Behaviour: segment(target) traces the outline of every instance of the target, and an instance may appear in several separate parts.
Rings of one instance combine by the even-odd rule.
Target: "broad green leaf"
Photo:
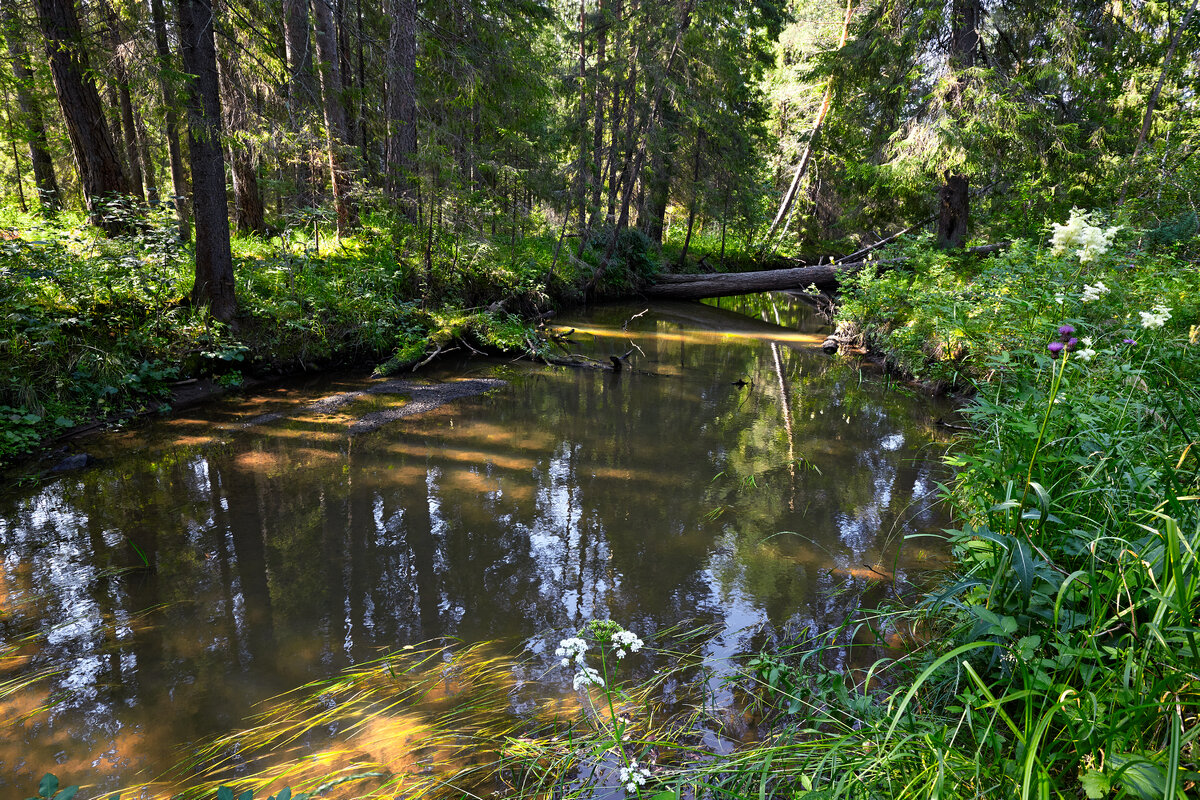
[[[1094,770],[1089,770],[1079,778],[1081,785],[1086,795],[1089,800],[1100,800],[1109,794],[1111,787],[1111,783],[1109,778],[1101,772]]]
[[[54,774],[46,773],[40,781],[38,795],[43,798],[52,798],[57,791],[60,785],[59,780]]]

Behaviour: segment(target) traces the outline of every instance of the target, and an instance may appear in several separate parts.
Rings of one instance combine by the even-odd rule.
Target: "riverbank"
[[[537,351],[541,345],[530,321],[579,300],[627,293],[632,283],[660,267],[645,238],[631,230],[617,253],[630,266],[597,271],[590,248],[580,259],[549,232],[512,242],[439,232],[428,248],[414,232],[385,217],[366,217],[354,236],[340,239],[311,228],[286,231],[269,239],[237,237],[234,242],[239,313],[233,324],[221,324],[187,302],[193,277],[189,248],[178,239],[173,218],[163,209],[136,233],[106,239],[79,216],[63,213],[53,220],[8,211],[0,261],[0,465],[40,452],[74,432],[149,414],[268,379],[335,367],[375,364],[381,374],[399,373],[452,350],[491,352]]]
[[[949,533],[957,561],[954,578],[914,608],[894,609],[868,623],[875,629],[923,627],[910,655],[876,666],[905,676],[891,693],[872,693],[859,681],[848,700],[829,696],[815,707],[805,697],[829,678],[807,658],[810,646],[772,655],[776,663],[791,664],[793,689],[775,693],[777,707],[791,712],[771,745],[760,748],[753,766],[803,774],[803,784],[839,797],[1184,797],[1195,791],[1199,655],[1195,634],[1200,542],[1200,376],[1196,356],[1199,295],[1193,253],[1144,250],[1134,235],[1092,255],[1060,233],[1061,248],[1026,241],[978,266],[962,264],[919,244],[909,250],[912,271],[860,277],[845,289],[837,322],[866,347],[885,354],[889,367],[923,381],[977,389],[965,413],[972,426],[948,461],[959,470],[944,493],[959,524]],[[833,722],[819,709],[828,702],[843,718]]]

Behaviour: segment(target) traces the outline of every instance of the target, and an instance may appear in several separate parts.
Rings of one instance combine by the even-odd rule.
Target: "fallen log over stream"
[[[773,291],[802,290],[812,286],[821,291],[833,291],[839,288],[839,275],[852,273],[868,265],[883,272],[904,263],[905,259],[886,259],[873,261],[860,261],[830,265],[808,266],[747,272],[694,275],[661,275],[656,283],[643,289],[642,293],[646,298],[692,300]],[[965,249],[963,255],[986,255],[1007,248],[1008,242]]]
[[[729,273],[692,276],[663,276],[659,283],[646,287],[642,292],[647,298],[692,300],[755,293],[769,291],[800,290],[815,285],[818,290],[831,291],[838,288],[838,274],[847,271],[854,271],[862,267],[864,262],[849,263],[851,264],[815,266],[736,273]]]

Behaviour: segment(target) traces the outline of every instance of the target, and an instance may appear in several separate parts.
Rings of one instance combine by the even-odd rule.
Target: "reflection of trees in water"
[[[855,372],[815,354],[761,343],[697,344],[677,322],[649,316],[637,323],[664,336],[639,338],[639,367],[672,370],[669,376],[575,370],[535,370],[514,375],[508,389],[347,441],[340,423],[303,418],[252,429],[221,445],[169,445],[54,483],[26,497],[2,517],[6,585],[50,595],[30,616],[43,629],[74,619],[50,638],[39,658],[67,666],[58,687],[79,689],[62,708],[57,730],[91,729],[88,753],[105,750],[121,727],[161,730],[164,743],[231,727],[253,701],[389,649],[446,634],[470,640],[543,634],[551,641],[594,617],[611,617],[647,636],[684,619],[734,628],[760,620],[798,620],[819,628],[835,625],[854,611],[871,582],[838,569],[885,562],[888,542],[929,519],[902,522],[915,488],[935,483],[913,448],[930,435],[899,396],[862,384]],[[721,313],[688,305],[688,317],[720,326]],[[135,623],[139,611],[162,606],[148,626]],[[607,310],[617,327],[629,313]],[[601,358],[612,340],[594,345]]]

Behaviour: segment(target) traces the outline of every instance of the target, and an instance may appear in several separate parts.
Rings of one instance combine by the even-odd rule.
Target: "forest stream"
[[[44,772],[111,790],[157,777],[186,755],[189,744],[236,729],[267,698],[402,647],[446,636],[465,644],[493,640],[537,665],[544,684],[570,694],[571,676],[553,672],[555,644],[591,619],[611,618],[642,636],[652,651],[660,632],[679,624],[712,626],[706,653],[716,659],[754,649],[768,629],[829,629],[945,558],[927,538],[904,539],[947,524],[935,499],[946,435],[936,425],[946,407],[820,352],[826,328],[806,305],[778,294],[719,301],[604,306],[554,322],[567,335],[563,350],[604,363],[629,352],[622,370],[478,358],[441,362],[391,383],[359,373],[295,380],[77,443],[98,460],[88,469],[0,492],[0,623],[7,661],[1,681],[31,681],[6,693],[1,706],[0,794],[26,796]],[[653,673],[653,653],[632,666],[636,673]]]

